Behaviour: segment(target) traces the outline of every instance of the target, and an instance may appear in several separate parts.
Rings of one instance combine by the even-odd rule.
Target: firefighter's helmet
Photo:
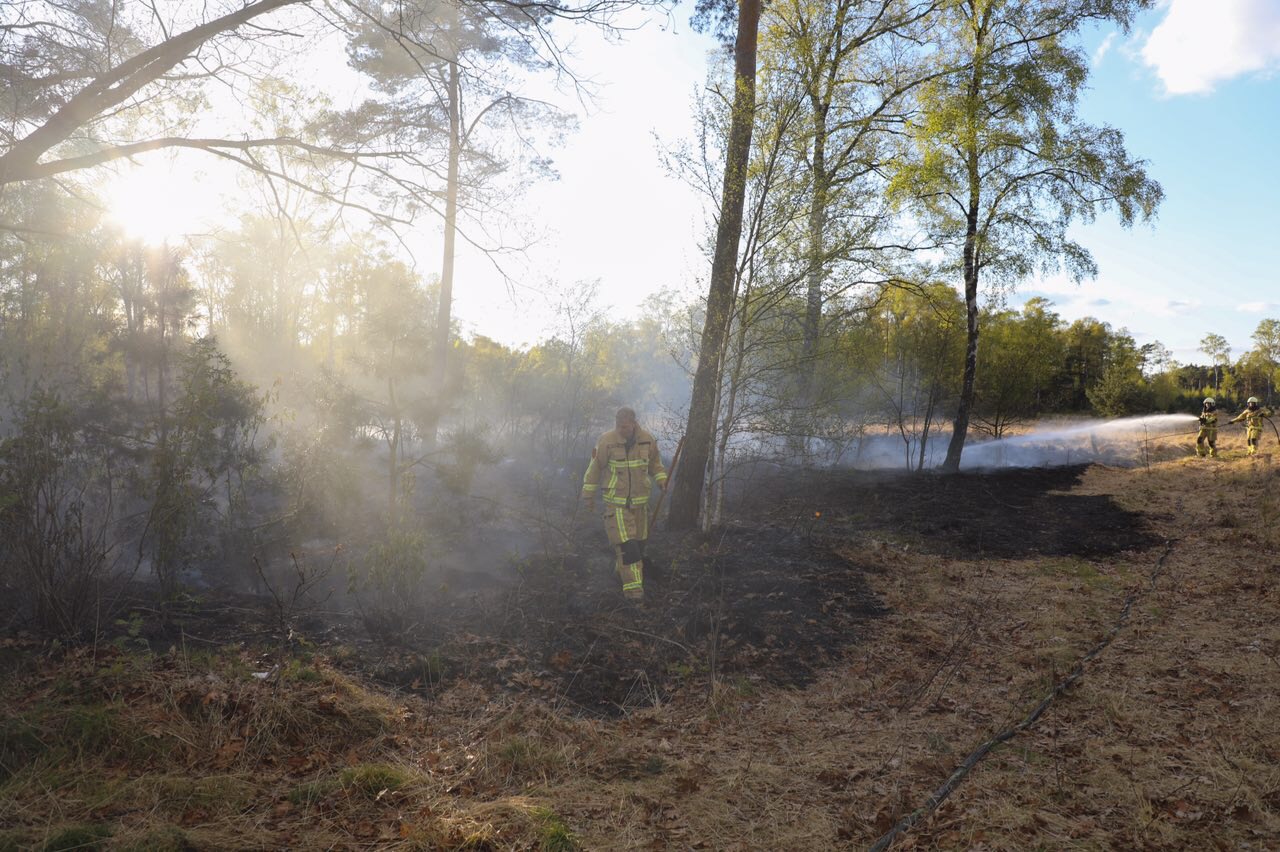
[[[1204,409],[1209,410],[1213,410],[1216,406],[1216,402],[1214,398],[1210,397],[1204,399],[1203,404]]]
[[[1255,396],[1248,397],[1247,404],[1251,406],[1255,407],[1260,404],[1259,399]]]

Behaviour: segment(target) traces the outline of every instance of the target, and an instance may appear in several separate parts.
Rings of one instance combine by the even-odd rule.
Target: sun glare
[[[115,223],[130,237],[150,244],[175,243],[194,233],[207,231],[219,208],[219,194],[199,175],[176,167],[174,163],[159,162],[142,164],[120,174],[110,181],[104,191],[108,218]]]

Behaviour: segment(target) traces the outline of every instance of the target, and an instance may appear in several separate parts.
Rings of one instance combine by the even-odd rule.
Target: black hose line
[[[1085,664],[1092,660],[1108,646],[1128,620],[1133,606],[1142,591],[1138,588],[1127,596],[1120,615],[1108,633],[1087,653],[1078,662],[1071,672],[1053,687],[1041,702],[1017,724],[1005,729],[978,746],[931,795],[925,804],[913,811],[882,836],[869,848],[869,852],[884,852],[897,838],[911,829],[917,822],[937,809],[959,785],[976,765],[997,745],[1007,741],[1033,725],[1052,702],[1082,676]],[[1166,540],[1164,551],[1158,559],[1150,576],[1147,591],[1153,589],[1163,570],[1164,563],[1177,540]]]

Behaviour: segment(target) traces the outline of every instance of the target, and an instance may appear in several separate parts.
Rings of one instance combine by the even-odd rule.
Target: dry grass
[[[946,802],[894,845],[903,849],[1280,849],[1280,565],[1273,552],[1280,539],[1280,476],[1268,457],[1247,460],[1229,438],[1221,460],[1175,459],[1132,471],[1092,467],[1072,494],[1109,495],[1172,545],[1154,588],[1147,585],[1163,547],[1101,558],[951,559],[880,541],[874,549],[881,570],[868,578],[891,613],[873,624],[844,660],[803,690],[779,690],[741,676],[612,721],[584,720],[532,699],[494,695],[478,684],[455,680],[428,704],[380,695],[319,660],[293,660],[265,681],[254,676],[253,660],[235,653],[196,659],[84,651],[41,661],[0,710],[0,848],[204,849],[278,848],[395,849],[862,849],[923,802],[980,743],[1021,719],[1117,623],[1126,595],[1137,594],[1131,615],[1114,640],[1030,730],[993,749]]]
[[[433,731],[420,712],[367,688],[321,662],[293,660],[261,679],[239,652],[187,661],[175,655],[154,657],[111,649],[86,649],[39,661],[37,671],[14,686],[19,699],[0,708],[0,849],[264,849],[268,848],[573,849],[578,840],[545,801],[504,797],[500,786],[528,785],[567,764],[552,745],[554,717],[528,729],[517,721],[531,716],[515,709],[449,718],[452,725]],[[482,768],[475,756],[493,743],[494,763],[505,768]]]

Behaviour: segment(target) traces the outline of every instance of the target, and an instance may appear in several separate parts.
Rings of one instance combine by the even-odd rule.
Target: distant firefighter
[[[1258,441],[1262,432],[1262,422],[1264,418],[1272,416],[1274,412],[1271,407],[1260,407],[1260,400],[1256,397],[1249,397],[1245,409],[1229,422],[1233,424],[1244,420],[1247,431],[1248,454],[1251,456],[1257,453]]]
[[[657,442],[651,434],[639,426],[633,409],[625,406],[616,412],[615,428],[599,437],[584,478],[582,498],[593,506],[596,491],[602,490],[605,530],[617,556],[616,569],[627,599],[643,600],[643,560],[648,531],[648,504],[654,480],[661,489],[666,487],[667,473],[662,463]]]
[[[1197,455],[1201,457],[1207,456],[1216,457],[1216,440],[1218,417],[1216,410],[1216,402],[1212,397],[1204,399],[1202,411],[1199,416],[1200,429],[1197,435],[1196,446]]]

